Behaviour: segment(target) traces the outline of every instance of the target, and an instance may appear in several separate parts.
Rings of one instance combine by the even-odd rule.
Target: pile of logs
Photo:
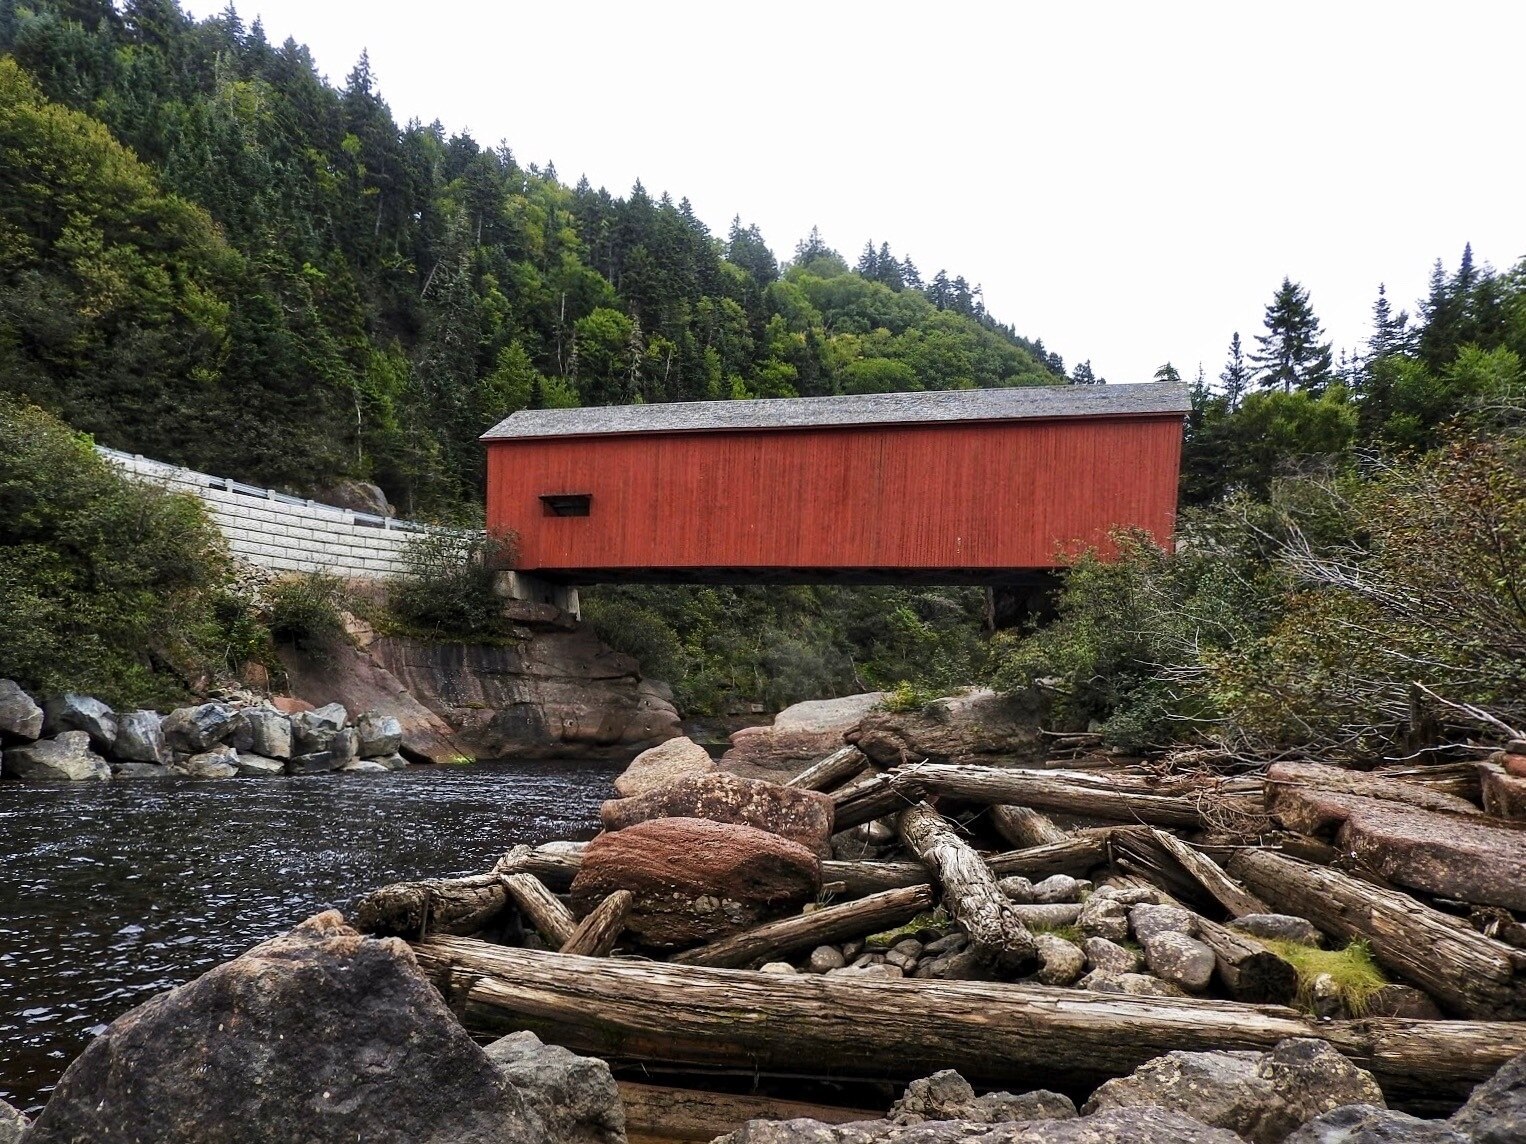
[[[641,920],[644,910],[674,908],[653,889],[661,862],[618,889],[604,870],[597,901],[572,885],[607,839],[516,848],[481,876],[384,886],[359,903],[354,921],[366,931],[402,936],[470,1030],[485,1035],[530,1028],[546,1039],[617,1062],[902,1080],[953,1067],[973,1081],[1093,1085],[1173,1049],[1268,1049],[1287,1036],[1321,1036],[1374,1074],[1395,1099],[1462,1093],[1526,1047],[1526,822],[1484,812],[1483,786],[1522,769],[1514,759],[1358,772],[1312,764],[1276,763],[1264,775],[1160,774],[910,763],[882,770],[849,746],[766,792],[730,775],[682,781],[715,820],[767,829],[767,806],[792,808],[769,861],[789,866],[794,846],[817,873],[815,900],[719,902],[708,938],[663,941],[661,927]],[[1336,948],[1357,940],[1431,1017],[1366,1015],[1318,1007],[1285,945],[1269,936],[1267,916]],[[1092,964],[1139,939],[1151,969],[1161,924],[1172,945],[1200,957],[1202,975],[1168,982]],[[829,800],[830,859],[808,851],[809,824]],[[605,826],[629,819],[635,798],[605,805]],[[785,885],[778,871],[751,880],[743,860],[737,884]],[[694,892],[677,870],[668,898]]]

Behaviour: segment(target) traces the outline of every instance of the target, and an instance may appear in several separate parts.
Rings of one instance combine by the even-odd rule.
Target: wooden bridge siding
[[[489,443],[489,525],[519,532],[522,570],[649,568],[1040,568],[1053,566],[1059,547],[1100,542],[1114,526],[1140,526],[1165,539],[1174,525],[1181,438],[1179,416],[1132,418],[529,439]],[[547,517],[538,498],[543,493],[592,493],[590,517]]]

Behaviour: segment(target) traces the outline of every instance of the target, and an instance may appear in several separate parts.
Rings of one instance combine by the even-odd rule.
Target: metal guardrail
[[[202,486],[260,500],[302,507],[323,509],[349,519],[356,525],[408,532],[429,532],[428,526],[288,495],[272,489],[256,487],[227,477],[219,477],[165,462],[96,445],[96,451],[111,460],[139,465],[146,465],[185,477]]]

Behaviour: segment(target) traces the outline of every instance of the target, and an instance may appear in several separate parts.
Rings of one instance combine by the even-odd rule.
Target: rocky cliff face
[[[520,641],[502,645],[463,644],[378,635],[362,623],[351,624],[353,643],[319,664],[293,656],[284,657],[292,694],[314,704],[340,702],[352,709],[375,710],[398,718],[403,727],[403,753],[443,763],[468,758],[522,758],[621,759],[682,733],[667,685],[641,678],[636,660],[605,647],[588,628],[561,621],[524,627]]]

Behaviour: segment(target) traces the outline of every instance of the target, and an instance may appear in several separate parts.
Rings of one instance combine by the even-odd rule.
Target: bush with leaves
[[[477,640],[498,638],[507,634],[509,624],[504,615],[504,599],[495,592],[496,572],[514,565],[516,540],[512,533],[499,534],[436,528],[414,536],[405,550],[406,573],[394,581],[388,593],[388,612],[405,630],[438,638]]]
[[[71,689],[95,695],[114,705],[167,703],[185,697],[187,680],[222,666],[228,641],[217,611],[229,608],[225,590],[229,564],[221,536],[206,519],[199,501],[126,478],[95,452],[90,441],[35,407],[0,394],[0,673],[45,696]]]
[[[343,580],[320,572],[276,580],[260,594],[269,634],[276,642],[288,644],[318,660],[325,660],[348,639],[343,613],[350,607],[349,595]]]

